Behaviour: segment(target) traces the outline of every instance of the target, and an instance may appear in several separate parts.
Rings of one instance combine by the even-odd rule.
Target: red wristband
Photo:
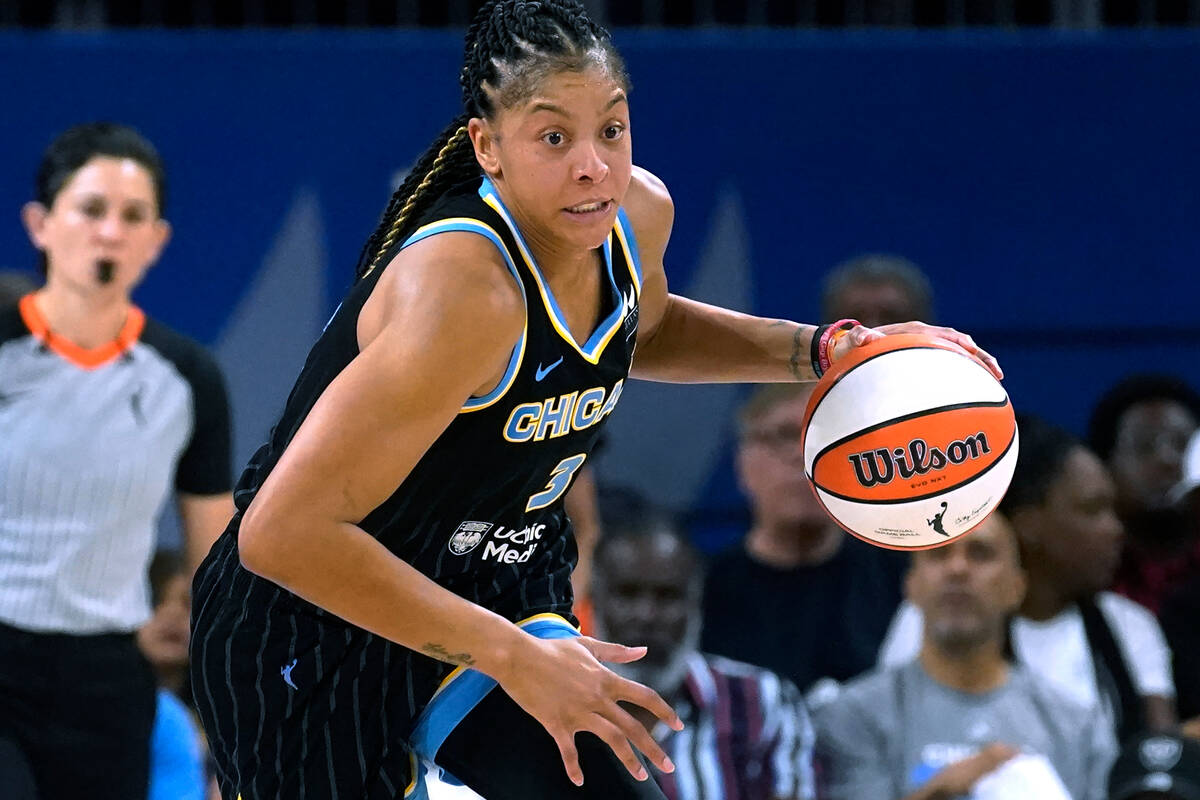
[[[818,348],[821,371],[823,375],[833,364],[833,352],[834,346],[838,340],[852,329],[860,325],[857,320],[849,319],[842,319],[830,325],[823,333]]]

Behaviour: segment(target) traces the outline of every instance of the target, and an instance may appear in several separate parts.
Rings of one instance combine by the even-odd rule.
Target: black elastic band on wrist
[[[813,332],[810,344],[810,357],[812,370],[818,379],[823,376],[824,372],[821,367],[818,348],[825,331],[831,326],[827,324],[817,326]]]

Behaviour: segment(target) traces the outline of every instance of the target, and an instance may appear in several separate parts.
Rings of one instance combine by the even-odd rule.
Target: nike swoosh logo
[[[558,360],[546,367],[543,367],[540,362],[535,374],[535,381],[540,382],[563,361],[563,357],[561,355]]]

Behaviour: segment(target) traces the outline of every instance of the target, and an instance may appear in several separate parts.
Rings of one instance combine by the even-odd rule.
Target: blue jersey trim
[[[643,274],[640,257],[640,253],[632,225],[624,208],[618,208],[617,221],[618,236],[625,248],[627,261],[631,267],[631,271],[640,296],[641,287],[643,280]]]
[[[409,739],[412,749],[422,758],[435,764],[437,751],[454,729],[467,715],[497,684],[494,679],[479,671],[459,667],[443,682],[420,716]],[[559,639],[580,636],[579,632],[560,616],[552,614],[540,614],[518,624],[527,633],[541,639]]]
[[[528,331],[528,303],[524,285],[516,266],[498,233],[487,224],[470,218],[456,217],[434,222],[421,227],[410,236],[401,247],[401,251],[414,243],[438,234],[456,231],[476,233],[492,241],[502,255],[521,292],[523,303],[526,309],[526,318],[520,340],[514,348],[505,372],[501,380],[493,390],[484,396],[469,398],[463,406],[460,413],[480,410],[489,407],[498,401],[511,386],[514,381],[524,354]]]

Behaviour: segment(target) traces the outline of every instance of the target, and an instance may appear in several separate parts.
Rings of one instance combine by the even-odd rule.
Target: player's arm
[[[676,725],[676,716],[656,694],[607,670],[597,660],[634,660],[645,651],[585,640],[546,642],[527,635],[509,621],[435,584],[357,525],[393,493],[471,395],[491,390],[500,378],[524,325],[523,299],[489,241],[470,233],[447,233],[417,243],[400,254],[359,316],[360,354],[328,385],[246,512],[239,530],[240,561],[249,569],[355,625],[434,658],[475,668],[490,675],[556,738],[572,778],[583,781],[574,755],[573,732],[590,729],[608,743],[632,771],[642,769],[630,747],[630,741],[661,765],[666,756],[617,704],[618,699],[633,701]]]
[[[663,262],[674,216],[673,203],[664,184],[649,172],[636,167],[624,204],[632,223],[640,252],[643,280],[640,301],[638,347],[630,374],[641,379],[679,383],[753,382],[760,383],[816,380],[811,361],[812,336],[817,326],[785,320],[758,317],[695,301],[669,292]],[[878,331],[860,327],[839,339],[834,353],[835,361],[851,349],[887,333],[925,333],[954,341],[998,373],[994,360],[974,344],[970,337],[951,329],[915,322],[881,327]]]

